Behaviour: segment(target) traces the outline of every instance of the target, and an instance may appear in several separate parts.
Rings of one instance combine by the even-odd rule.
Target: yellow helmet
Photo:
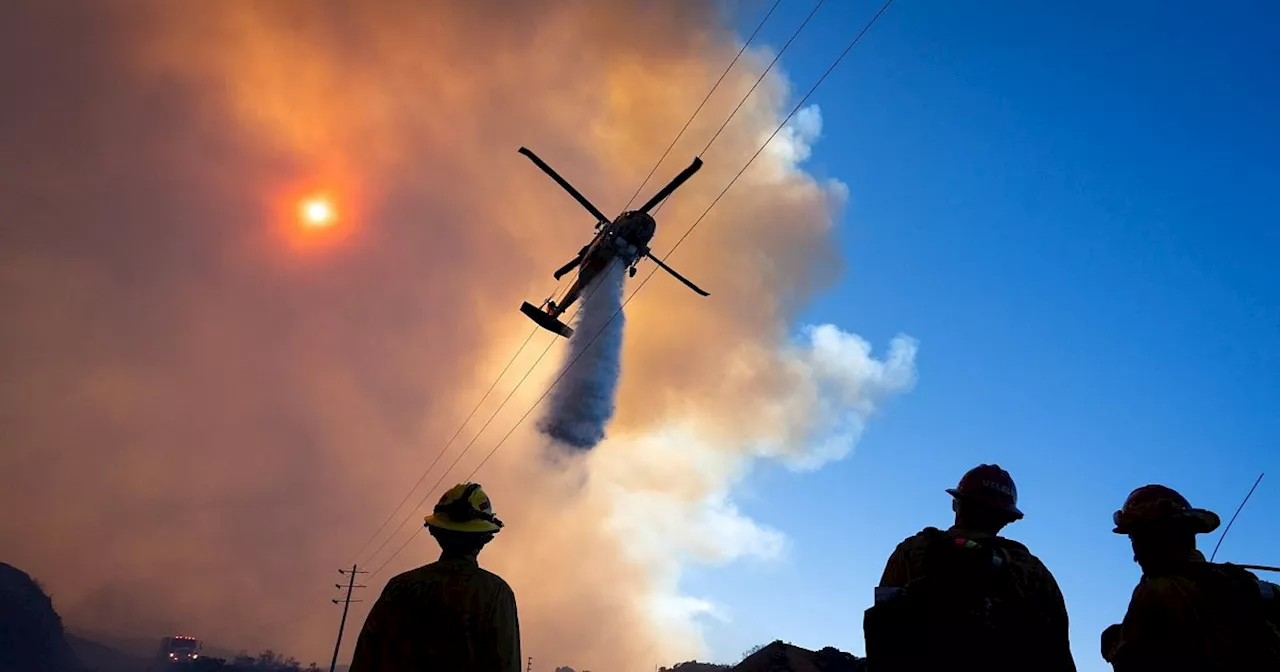
[[[498,532],[504,525],[492,512],[491,501],[478,483],[460,483],[444,493],[431,514],[424,518],[426,526],[460,532],[481,533]]]

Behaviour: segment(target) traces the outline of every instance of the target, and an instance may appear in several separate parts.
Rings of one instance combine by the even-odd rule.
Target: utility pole
[[[360,602],[363,600],[351,600],[352,591],[356,588],[362,588],[367,586],[361,585],[355,585],[356,574],[367,574],[368,572],[358,570],[355,564],[351,570],[338,569],[341,575],[351,574],[348,582],[346,596],[343,600],[335,599],[330,600],[335,604],[341,603],[344,605],[333,656],[329,672],[334,672],[339,651],[341,644],[345,623],[350,603],[355,602]],[[335,584],[335,587],[339,589],[344,587],[340,584]]]

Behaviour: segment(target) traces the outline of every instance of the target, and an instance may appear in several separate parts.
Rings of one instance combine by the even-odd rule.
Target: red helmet
[[[955,499],[978,502],[1008,514],[1015,520],[1022,518],[1024,514],[1017,508],[1017,491],[1015,483],[1009,473],[995,464],[982,464],[968,471],[961,479],[956,488],[947,490]]]
[[[1221,520],[1214,512],[1192,507],[1187,499],[1176,491],[1163,485],[1149,484],[1138,488],[1131,492],[1120,509],[1113,514],[1114,532],[1118,534],[1129,534],[1136,529],[1151,525],[1174,526],[1183,526],[1197,534],[1213,532],[1219,525]]]

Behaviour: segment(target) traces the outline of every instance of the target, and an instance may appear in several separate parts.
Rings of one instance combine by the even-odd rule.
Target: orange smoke
[[[0,506],[31,514],[0,519],[8,560],[44,581],[70,626],[148,636],[183,630],[223,646],[272,649],[325,660],[338,616],[328,603],[337,574],[451,435],[532,328],[515,307],[551,293],[551,273],[590,238],[592,219],[515,150],[530,146],[608,213],[618,212],[739,47],[709,3],[560,1],[540,3],[369,2],[171,3],[157,0],[112,10],[97,5],[67,13],[42,2],[20,2],[0,31],[0,43],[16,51],[0,68],[22,93],[0,114],[0,201],[8,208],[0,232],[0,304],[13,319],[0,324],[2,415],[7,434],[0,479]],[[669,262],[713,293],[702,299],[660,272],[628,306],[619,410],[609,439],[590,456],[553,470],[539,459],[543,441],[525,425],[514,431],[478,474],[508,526],[481,559],[516,587],[527,655],[593,669],[637,670],[699,654],[696,616],[710,607],[675,589],[682,563],[778,553],[785,540],[735,513],[729,492],[751,459],[767,457],[811,467],[844,454],[881,398],[911,387],[914,344],[902,339],[886,361],[874,360],[858,338],[826,326],[789,339],[790,320],[841,268],[830,235],[844,187],[815,181],[796,165],[820,130],[821,117],[807,109],[686,240]],[[776,73],[765,81],[704,158],[706,165],[660,212],[654,251],[664,255],[786,114],[787,83]],[[550,383],[564,345],[557,343],[479,438],[475,433],[554,336],[539,332],[411,502],[470,475]],[[639,196],[645,199],[696,155],[768,61],[748,53]],[[430,537],[419,535],[374,578],[362,597],[370,602],[390,574],[433,558]],[[326,189],[338,218],[320,231],[299,227],[298,204]],[[377,567],[419,527],[424,511],[401,512],[408,523],[366,566]],[[356,632],[365,612],[354,608],[347,632]],[[38,35],[63,35],[58,50]]]

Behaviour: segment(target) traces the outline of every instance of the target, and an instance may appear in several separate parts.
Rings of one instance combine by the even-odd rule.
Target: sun
[[[302,200],[299,209],[303,224],[309,228],[327,228],[334,223],[336,216],[335,210],[332,204],[328,199],[321,197],[313,197]]]

